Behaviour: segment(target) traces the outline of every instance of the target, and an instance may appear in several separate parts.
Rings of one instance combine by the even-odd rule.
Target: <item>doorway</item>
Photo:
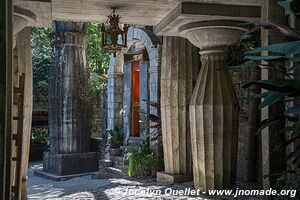
[[[132,111],[131,120],[131,136],[134,137],[139,137],[139,114],[140,96],[140,61],[135,61],[133,62],[132,63],[132,80],[131,102],[131,113]]]

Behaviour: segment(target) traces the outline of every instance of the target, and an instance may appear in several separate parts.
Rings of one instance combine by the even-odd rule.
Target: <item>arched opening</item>
[[[149,60],[147,51],[142,41],[134,40],[129,47],[127,52],[124,55],[124,67],[129,69],[124,69],[125,77],[129,77],[130,81],[130,85],[128,85],[130,92],[124,92],[124,98],[129,100],[125,102],[124,106],[129,107],[129,110],[127,118],[129,127],[127,129],[129,132],[126,134],[128,138],[130,143],[140,142],[140,141],[145,139],[149,128],[146,126],[147,120],[147,115],[149,111],[146,101],[149,100],[149,77],[148,67]]]

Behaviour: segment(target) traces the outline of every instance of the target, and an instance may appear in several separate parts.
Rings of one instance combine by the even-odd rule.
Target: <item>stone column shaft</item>
[[[88,89],[87,83],[88,79],[88,75],[85,50],[87,42],[87,37],[80,33],[66,32],[62,33],[56,33],[54,40],[54,64],[50,71],[49,90],[49,122],[51,153],[81,153],[90,151],[90,129],[89,116]]]
[[[97,171],[98,167],[98,159],[97,152],[91,152],[91,130],[92,104],[95,100],[89,84],[89,75],[86,57],[86,50],[88,38],[83,32],[84,28],[84,23],[74,22],[55,22],[56,30],[53,40],[53,65],[50,70],[48,97],[49,101],[49,120],[50,142],[50,151],[44,153],[43,164],[43,168],[44,172],[37,172],[42,174],[46,177],[52,177],[52,173],[59,176]]]
[[[162,131],[163,149],[164,153],[165,173],[164,177],[167,178],[167,175],[184,175],[187,177],[179,181],[186,181],[191,174],[192,167],[191,146],[191,139],[189,123],[189,117],[188,106],[192,95],[193,85],[193,48],[191,43],[185,38],[173,37],[164,37],[163,43],[162,56],[161,81],[161,111]],[[158,181],[162,182],[161,180],[163,175],[159,172],[158,177]]]
[[[238,22],[230,21],[213,21],[202,24],[199,22],[189,24],[182,28],[182,34],[190,40],[195,45],[200,48],[201,68],[193,93],[189,107],[190,111],[191,133],[193,164],[193,172],[195,188],[205,191],[213,189],[219,189],[228,188],[235,185],[236,173],[237,140],[238,128],[238,105],[233,86],[229,76],[228,71],[224,70],[226,63],[228,47],[238,41],[244,30],[237,26]]]
[[[192,143],[194,163],[194,176],[195,186],[204,190],[218,188],[228,187],[234,184],[235,178],[235,166],[237,138],[237,129],[235,119],[237,115],[237,102],[234,93],[232,84],[227,72],[223,70],[217,70],[225,65],[226,62],[227,52],[223,49],[215,51],[205,51],[201,52],[201,60],[202,66],[191,102],[190,107],[190,115],[192,134]]]
[[[114,73],[108,75],[108,123],[107,127],[109,130],[113,130],[117,128],[121,130],[123,123],[123,117],[121,113],[121,111],[123,108],[123,74],[121,73]]]
[[[117,129],[121,130],[123,126],[123,116],[121,112],[123,108],[123,93],[124,83],[123,72],[124,54],[124,50],[122,51],[117,53],[116,57],[112,56],[111,55],[110,62],[110,67],[108,73],[108,92],[107,99],[108,109],[107,118],[108,116],[107,123],[107,129],[109,130],[113,130]]]

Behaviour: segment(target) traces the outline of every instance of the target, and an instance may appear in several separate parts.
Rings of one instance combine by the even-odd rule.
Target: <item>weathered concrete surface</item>
[[[149,72],[148,72],[150,64],[149,65],[149,61],[141,61],[140,64],[140,99],[139,108],[140,112],[139,117],[141,122],[140,125],[140,138],[144,141],[145,141],[149,133],[148,123],[141,123],[143,122],[147,122],[147,114],[144,113],[149,113],[149,105],[147,101],[148,100],[150,95],[149,92]]]
[[[122,129],[123,125],[123,118],[122,114],[123,104],[123,93],[124,87],[123,74],[124,54],[124,50],[122,51],[117,53],[116,57],[115,57],[111,55],[109,68],[108,75],[107,97],[107,129],[109,130]]]
[[[15,5],[21,5],[25,7],[32,7],[32,9],[38,16],[39,20],[38,21],[40,25],[42,22],[49,23],[50,19],[64,21],[84,21],[105,22],[113,7],[118,7],[117,11],[122,17],[121,21],[126,23],[150,25],[155,25],[181,2],[184,0],[158,0],[154,1],[144,0],[137,1],[127,0],[117,0],[113,1],[101,0],[96,1],[92,0],[75,0],[71,1],[61,0],[41,0],[34,1],[16,0]],[[226,1],[218,0],[190,0],[190,2],[223,4],[230,5],[245,5],[256,6],[261,4],[261,0],[245,0],[241,1],[237,0],[230,0]]]
[[[22,109],[18,106],[14,106],[14,113],[18,113],[21,118],[20,121],[14,121],[13,125],[14,129],[14,134],[18,134],[22,133],[22,145],[16,148],[21,148],[22,155],[20,159],[21,165],[21,169],[15,169],[20,171],[20,175],[19,180],[20,180],[22,187],[20,188],[20,192],[22,189],[22,197],[26,196],[26,189],[27,185],[26,178],[28,164],[31,133],[32,107],[33,109],[32,94],[32,83],[33,79],[32,72],[32,62],[31,45],[30,34],[31,28],[27,27],[19,32],[16,37],[16,47],[14,53],[14,87],[18,87],[20,82],[21,82],[20,77],[24,73],[24,85],[23,98],[14,99],[19,105],[23,105]],[[22,124],[22,126],[19,125]]]
[[[236,167],[238,123],[238,105],[233,86],[227,71],[221,68],[226,67],[226,60],[228,52],[228,47],[238,41],[243,30],[233,26],[234,22],[222,23],[223,27],[215,27],[219,22],[217,21],[209,23],[215,26],[202,26],[196,23],[188,25],[184,31],[184,35],[195,45],[200,48],[201,69],[197,81],[190,103],[190,114],[192,146],[194,183],[196,188],[200,188],[204,191],[211,189],[218,189],[227,188],[235,185],[236,177]]]
[[[166,16],[157,24],[157,35],[181,36],[180,31],[181,27],[187,24],[196,22],[200,22],[204,23],[211,20],[239,20],[248,22],[251,21],[260,21],[260,6],[235,5],[213,4],[208,4],[205,2],[200,3],[192,2],[182,2]]]
[[[64,32],[66,33],[57,33],[54,42],[54,56],[53,65],[50,70],[49,89],[49,121],[50,143],[50,151],[53,153],[71,153],[88,152],[90,147],[90,115],[89,111],[90,107],[88,99],[89,95],[87,85],[87,70],[85,49],[87,44],[87,37],[80,33]]]
[[[193,66],[200,67],[198,51],[195,56],[193,49],[195,48],[186,38],[172,37],[164,37],[162,49],[161,83],[161,99],[160,103],[161,107],[162,135],[165,169],[165,173],[171,175],[185,175],[189,176],[192,172],[191,137],[188,107],[191,99],[194,85],[193,75],[199,71],[195,72]],[[164,175],[160,173],[157,179],[158,182],[164,182]],[[193,57],[198,57],[198,63],[193,63]],[[186,179],[168,179],[176,181]]]
[[[50,143],[50,152],[44,153],[44,170],[60,175],[66,175],[74,173],[83,173],[97,170],[97,157],[96,153],[89,153],[91,150],[91,104],[93,100],[91,90],[88,81],[89,77],[88,68],[86,57],[86,50],[88,38],[83,32],[84,28],[84,23],[65,22],[55,22],[56,30],[53,42],[54,48],[53,65],[50,70],[49,89],[49,121]],[[89,164],[85,170],[83,163],[88,161]]]

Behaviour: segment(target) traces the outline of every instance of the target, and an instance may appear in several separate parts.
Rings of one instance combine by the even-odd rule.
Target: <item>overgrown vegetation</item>
[[[300,93],[300,82],[299,78],[300,62],[300,31],[287,26],[270,22],[257,23],[254,30],[261,28],[270,29],[275,29],[280,32],[286,37],[286,41],[256,48],[247,52],[246,58],[255,61],[260,68],[280,73],[283,78],[277,79],[267,79],[250,82],[242,87],[247,88],[251,86],[255,86],[263,90],[262,92],[253,96],[252,98],[261,98],[262,100],[258,107],[261,109],[273,105],[278,102],[285,102],[287,106],[282,113],[262,121],[257,133],[259,133],[265,128],[275,126],[285,121],[285,127],[275,133],[270,134],[279,134],[287,137],[286,141],[278,145],[278,148],[285,148],[288,146],[290,150],[287,156],[287,161],[290,161],[294,166],[296,170],[287,172],[278,179],[277,189],[300,189],[298,179],[299,181],[300,151],[300,146],[298,142],[300,139],[300,107],[299,103]],[[300,1],[280,1],[279,4],[286,9],[287,12],[292,13],[297,7],[299,12]],[[270,54],[266,56],[260,55],[263,52],[267,52]],[[287,67],[286,63],[290,63],[291,64]],[[267,61],[265,65],[262,61]]]
[[[48,129],[46,128],[32,128],[31,133],[31,143],[38,144],[49,144],[49,136]]]
[[[51,42],[49,38],[52,33],[53,35],[53,29],[51,28],[32,28],[31,36],[32,52],[33,77],[33,99],[34,101],[43,102],[47,102],[48,90],[48,82],[50,69],[51,65],[52,47]]]
[[[40,102],[47,102],[48,90],[48,82],[50,69],[51,65],[52,51],[51,36],[54,32],[53,28],[32,28],[31,36],[32,50],[33,76],[33,100]],[[87,23],[86,26],[86,33],[90,38],[87,50],[88,64],[90,68],[90,83],[92,91],[96,92],[106,88],[107,78],[107,71],[109,67],[109,54],[102,49],[101,44],[101,35],[98,29],[98,24],[94,23]]]
[[[107,73],[109,66],[109,60],[110,62],[109,54],[101,47],[102,39],[99,27],[99,24],[95,23],[90,23],[86,24],[86,34],[90,37],[88,45],[87,52],[88,61],[90,69],[90,83],[94,91],[99,91],[102,89],[106,88],[107,80]]]
[[[119,149],[122,144],[123,144],[123,140],[124,138],[122,133],[118,130],[109,130],[108,129],[107,134],[109,134],[109,140],[111,147],[111,148],[115,149]]]
[[[136,148],[132,147],[126,149],[126,156],[128,160],[128,175],[129,177],[138,176],[147,176],[151,175],[151,171],[155,171],[155,172],[163,169],[163,159],[162,155],[158,154],[156,154],[150,151],[149,142],[145,142],[142,146]]]

